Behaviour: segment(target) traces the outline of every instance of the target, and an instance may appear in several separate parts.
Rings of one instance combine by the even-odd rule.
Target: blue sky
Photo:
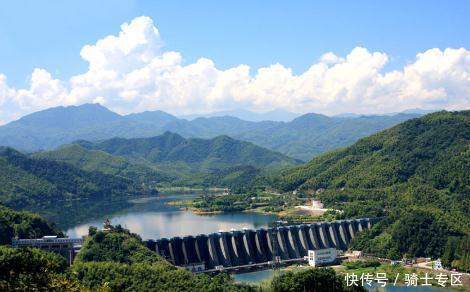
[[[253,69],[278,62],[293,69],[297,73],[302,72],[324,53],[330,51],[343,56],[356,46],[386,52],[391,58],[389,67],[396,68],[413,59],[416,53],[429,48],[470,47],[470,1],[237,1],[57,1],[17,0],[2,3],[0,11],[0,71],[8,76],[9,84],[19,86],[25,85],[33,68],[38,67],[45,68],[57,77],[66,78],[86,70],[87,64],[79,56],[80,48],[109,34],[116,34],[119,30],[119,25],[141,15],[151,16],[158,27],[167,49],[182,52],[186,61],[192,62],[201,57],[211,58],[219,68],[225,69],[240,64],[249,64]]]
[[[18,0],[2,3],[0,10],[0,124],[8,122],[28,113],[54,106],[100,103],[122,114],[147,110],[161,110],[183,115],[242,109],[259,112],[280,109],[301,113],[312,112],[335,114],[344,112],[369,113],[395,112],[412,108],[457,110],[470,108],[470,16],[470,1],[418,1],[149,1],[99,1]]]

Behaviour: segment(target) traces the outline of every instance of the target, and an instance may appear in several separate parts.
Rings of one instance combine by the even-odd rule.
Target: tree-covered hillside
[[[234,136],[235,138],[251,142],[280,152],[289,156],[307,161],[323,153],[342,147],[351,145],[359,139],[375,133],[379,131],[393,126],[399,123],[418,116],[415,114],[399,114],[388,116],[373,116],[343,117],[329,117],[318,114],[305,114],[288,123],[283,123],[272,128],[266,129],[261,129],[242,133]]]
[[[182,268],[178,268],[165,261],[153,251],[144,246],[140,237],[116,225],[111,231],[99,231],[92,229],[88,238],[71,268],[72,279],[78,282],[85,287],[94,291],[107,286],[112,291],[150,291],[154,290],[161,291],[249,291],[254,290],[248,286],[235,284],[228,274],[220,274],[214,277],[202,274],[196,275]]]
[[[317,195],[330,207],[344,210],[342,214],[336,214],[340,218],[371,216],[388,216],[385,220],[366,233],[363,238],[356,238],[356,248],[362,248],[369,252],[396,257],[405,254],[436,257],[442,254],[450,236],[460,237],[470,233],[470,110],[459,112],[439,112],[405,122],[390,129],[360,140],[352,146],[322,155],[302,166],[285,172],[274,181],[273,185],[284,192],[299,189],[303,192]]]
[[[62,233],[38,215],[36,214],[24,211],[15,211],[4,206],[0,205],[0,245],[6,244],[7,245],[11,244],[11,239],[15,237],[22,238],[39,238],[46,235],[62,235]]]
[[[12,237],[29,238],[37,238],[46,235],[63,235],[37,215],[27,212],[17,212],[0,205],[0,291],[151,291],[155,290],[162,291],[253,291],[249,286],[235,284],[230,276],[223,274],[213,277],[206,275],[195,275],[190,272],[172,265],[163,259],[153,251],[144,246],[140,237],[118,226],[106,231],[99,231],[92,226],[90,234],[72,266],[68,266],[62,256],[36,248],[14,248],[10,247]]]
[[[169,175],[169,171],[158,171],[148,165],[133,163],[122,157],[114,155],[98,150],[90,150],[83,147],[78,144],[68,144],[61,147],[56,150],[34,153],[31,157],[52,160],[68,163],[87,171],[97,171],[106,174],[128,178],[136,182],[149,184],[153,185],[157,183],[174,181],[177,178],[173,175]]]
[[[188,168],[194,171],[205,172],[223,169],[236,166],[247,165],[253,166],[259,168],[278,168],[295,165],[301,162],[273,151],[260,147],[248,142],[239,141],[226,136],[220,136],[210,139],[198,139],[196,138],[186,139],[177,134],[167,132],[162,135],[148,138],[136,138],[130,139],[116,138],[94,143],[82,141],[78,143],[83,147],[92,150],[98,150],[106,152],[113,155],[124,157],[132,162],[136,163],[160,165],[167,164],[173,167],[178,164]]]
[[[142,191],[139,186],[138,190],[131,181],[126,179],[104,174],[97,172],[84,171],[69,164],[42,159],[33,159],[11,148],[0,148],[0,201],[7,206],[17,209],[36,209],[40,206],[46,207],[55,203],[69,200],[86,199],[121,198]]]

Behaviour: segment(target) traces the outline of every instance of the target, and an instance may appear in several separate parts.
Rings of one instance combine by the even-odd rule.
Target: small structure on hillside
[[[437,260],[433,262],[433,269],[443,269],[442,263],[441,259],[437,259]]]
[[[308,252],[308,262],[310,266],[315,267],[330,264],[336,261],[337,256],[337,252],[335,248],[326,248],[328,249],[310,250]]]
[[[319,200],[312,200],[312,209],[322,209],[324,208],[324,204]]]
[[[111,220],[108,218],[104,221],[103,226],[103,231],[107,231],[111,230],[113,226],[112,227]]]
[[[362,251],[354,250],[353,252],[352,250],[352,255],[357,258],[360,257],[364,256],[363,255],[363,252]]]

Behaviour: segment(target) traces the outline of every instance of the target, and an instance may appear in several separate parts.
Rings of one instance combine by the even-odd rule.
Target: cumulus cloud
[[[262,68],[251,74],[249,65],[241,65],[224,70],[218,69],[212,60],[203,57],[191,64],[185,64],[181,53],[163,50],[164,45],[157,28],[150,17],[139,17],[122,25],[120,33],[116,36],[110,35],[90,45],[85,45],[80,52],[81,57],[88,62],[88,71],[65,80],[54,79],[45,69],[33,69],[28,90],[8,87],[6,75],[0,74],[0,122],[7,122],[23,114],[53,106],[79,104],[90,102],[100,103],[120,113],[126,113],[160,109],[178,114],[186,114],[243,108],[260,111],[282,108],[297,112],[317,112],[331,114],[346,112],[371,113],[394,112],[412,108],[434,109],[438,108],[455,109],[470,109],[470,51],[463,48],[431,49],[417,54],[415,59],[399,70],[382,72],[389,59],[385,52],[371,52],[365,48],[357,47],[345,56],[338,56],[332,52],[325,53],[301,75],[294,74],[291,69],[278,63]]]

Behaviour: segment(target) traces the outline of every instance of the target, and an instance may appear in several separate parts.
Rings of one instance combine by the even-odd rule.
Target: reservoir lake
[[[109,218],[114,226],[119,224],[132,232],[140,235],[144,240],[149,239],[169,238],[177,236],[194,235],[211,233],[221,231],[229,231],[232,229],[240,230],[244,228],[255,229],[269,226],[267,225],[276,220],[277,216],[255,213],[243,212],[202,215],[197,215],[190,211],[180,209],[179,207],[168,205],[168,202],[179,200],[189,200],[199,196],[196,194],[162,194],[156,197],[146,198],[141,198],[124,202],[112,202],[100,205],[100,208],[95,208],[92,214],[76,220],[70,220],[68,226],[60,226],[70,238],[80,237],[87,234],[89,226],[102,227],[104,221]]]

